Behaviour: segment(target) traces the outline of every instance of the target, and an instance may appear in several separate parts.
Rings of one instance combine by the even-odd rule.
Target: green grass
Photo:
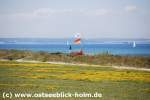
[[[103,67],[81,66],[77,66],[53,64],[46,64],[42,63],[38,64],[30,63],[20,63],[13,61],[0,61],[0,87],[1,99],[2,97],[2,92],[30,92],[28,93],[41,92],[51,93],[58,92],[72,92],[70,93],[78,92],[82,93],[83,92],[93,93],[97,92],[102,93],[103,97],[101,98],[62,98],[59,100],[149,100],[150,96],[150,72],[141,71],[123,70],[119,70],[107,67]],[[57,100],[58,98],[52,99],[49,100]],[[36,99],[37,100],[37,98],[33,98],[31,99]],[[15,98],[11,99],[15,100]],[[26,100],[30,99],[26,98]]]

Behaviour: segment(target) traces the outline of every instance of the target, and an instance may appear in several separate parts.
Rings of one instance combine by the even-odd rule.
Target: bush
[[[58,52],[54,53],[42,52],[44,51],[37,52],[22,50],[0,50],[0,59],[16,60],[19,59],[36,60],[45,62],[48,61],[59,61],[63,62],[80,63],[96,64],[103,65],[115,65],[124,66],[141,67],[145,67],[150,68],[150,57],[134,56],[125,56],[113,55],[109,53],[108,52],[96,55],[83,55],[73,56],[71,55]]]

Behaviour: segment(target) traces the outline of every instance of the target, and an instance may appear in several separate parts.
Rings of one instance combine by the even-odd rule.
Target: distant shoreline
[[[94,55],[106,53],[107,52],[113,55],[128,56],[149,56],[150,58],[150,39],[103,39],[90,39],[84,38],[82,39],[82,43],[77,45],[74,43],[74,39],[72,38],[60,38],[62,39],[56,38],[51,39],[49,38],[0,38],[0,49],[5,49],[12,50],[10,49],[21,50],[28,50],[40,52],[41,51],[52,53],[58,52],[63,53],[67,53],[77,51],[81,49],[81,46],[84,53],[85,54],[90,55]],[[70,45],[72,49],[71,50],[69,49]]]

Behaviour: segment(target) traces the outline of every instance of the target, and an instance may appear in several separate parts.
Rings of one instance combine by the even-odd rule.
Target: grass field
[[[51,93],[58,92],[70,92],[72,93],[77,92],[81,93],[85,92],[89,93],[93,93],[97,92],[102,93],[102,98],[60,98],[60,100],[149,100],[150,98],[150,72],[139,71],[125,70],[119,70],[108,67],[104,67],[80,66],[52,64],[40,63],[20,63],[13,61],[0,61],[0,85],[1,99],[2,97],[2,93],[5,92],[11,92],[15,93],[22,92],[26,92],[30,93],[41,92]],[[25,99],[30,100],[32,99],[41,100],[41,98],[20,98],[20,100]],[[59,98],[46,98],[50,100],[55,100]],[[19,99],[13,98],[11,99],[14,100],[18,100]],[[44,100],[46,99],[45,97]]]

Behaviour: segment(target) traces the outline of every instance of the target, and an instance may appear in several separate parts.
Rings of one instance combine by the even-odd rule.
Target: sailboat
[[[79,33],[78,32],[75,36],[74,44],[76,45],[82,45],[82,43],[81,34]],[[71,54],[75,56],[80,55],[84,55],[84,53],[82,49],[82,46],[81,46],[80,51],[72,52]]]
[[[133,43],[133,48],[137,47],[136,46],[135,40]]]
[[[69,45],[69,41],[67,41],[67,45]]]

